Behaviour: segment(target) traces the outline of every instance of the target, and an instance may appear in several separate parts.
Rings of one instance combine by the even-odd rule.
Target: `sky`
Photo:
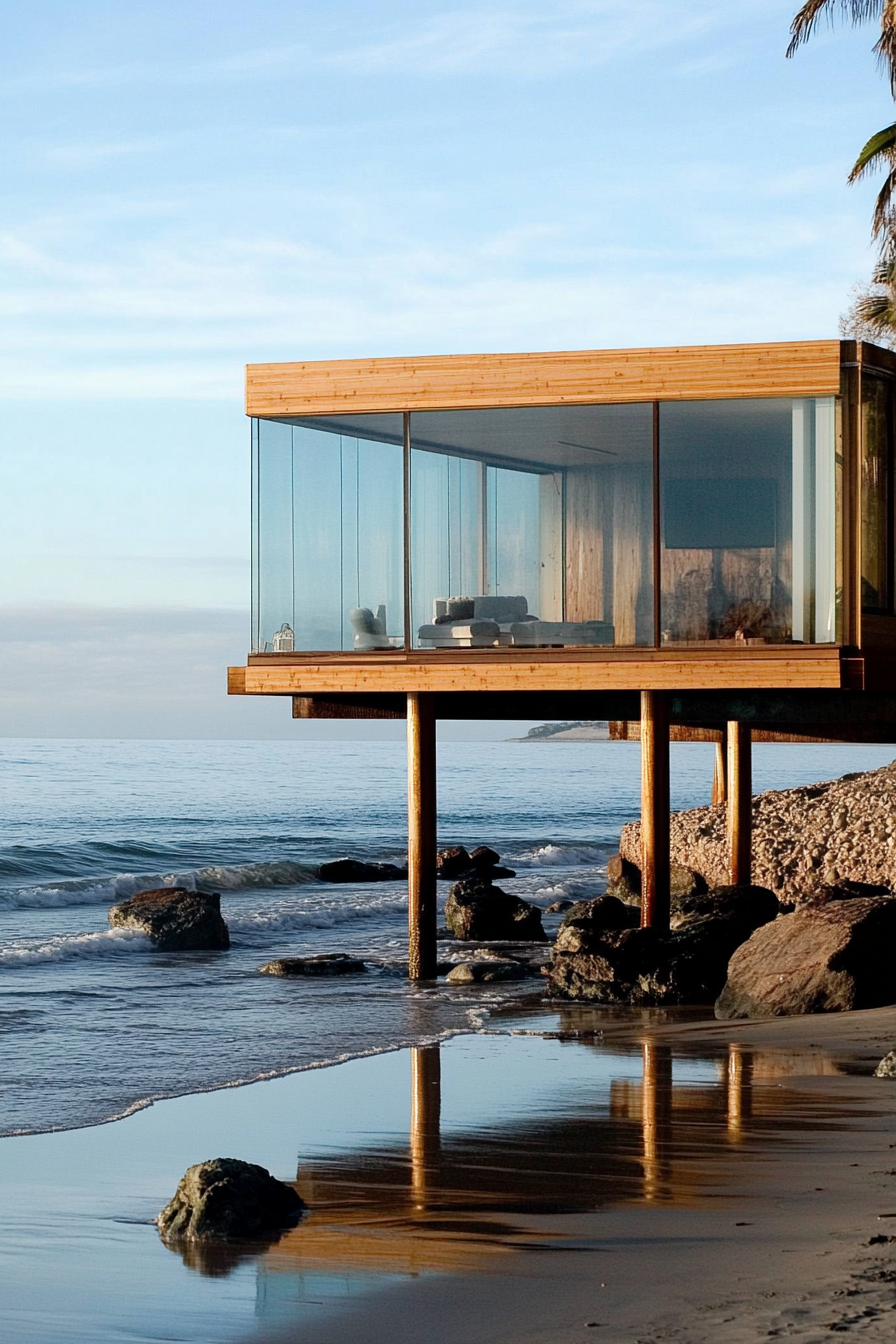
[[[835,337],[851,288],[870,274],[869,217],[875,182],[848,189],[844,178],[866,138],[893,119],[892,101],[872,55],[874,29],[823,29],[792,61],[784,58],[794,0],[480,0],[468,5],[431,0],[254,0],[37,1],[5,11],[0,75],[0,735],[280,737],[340,730],[338,725],[292,723],[288,700],[227,700],[225,665],[244,661],[248,646],[249,438],[241,401],[245,363],[271,360]]]

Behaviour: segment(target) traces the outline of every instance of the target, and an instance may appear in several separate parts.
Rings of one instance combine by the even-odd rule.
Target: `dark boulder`
[[[453,846],[439,850],[436,861],[437,879],[444,880],[473,879],[478,877],[491,880],[497,877],[514,877],[515,871],[499,865],[500,855],[488,846],[479,846],[469,853],[464,846]]]
[[[541,922],[541,910],[513,895],[509,895],[482,878],[460,880],[452,887],[445,909],[445,922],[453,937],[463,940],[482,941],[489,940],[547,942]]]
[[[715,1005],[717,1018],[760,1018],[872,1008],[896,1003],[896,960],[892,951],[896,940],[896,898],[879,896],[830,901],[819,905],[804,906],[760,928],[731,956],[727,981]]]
[[[384,862],[367,862],[349,858],[344,858],[319,865],[318,875],[321,881],[333,883],[362,883],[403,880],[407,878],[407,868]]]
[[[438,851],[436,859],[436,866],[437,878],[444,880],[454,880],[470,870],[473,866],[471,856],[464,846],[451,846]]]
[[[637,927],[640,922],[640,913],[637,908],[611,895],[605,895],[595,899],[575,903],[562,920],[554,946],[557,952],[590,951],[595,943],[599,942],[604,932],[620,930]]]
[[[196,892],[175,886],[138,892],[129,900],[111,907],[107,915],[111,926],[134,929],[147,934],[158,949],[165,951],[207,950],[227,950],[230,945],[229,929],[220,912],[220,895]]]
[[[552,963],[547,972],[549,991],[560,996],[604,1003],[650,1006],[713,1003],[725,983],[729,959],[763,919],[773,919],[779,907],[775,895],[760,888],[724,888],[717,892],[689,897],[691,905],[668,935],[634,927],[638,911],[611,896],[577,904],[564,919],[552,951]]]
[[[306,1205],[292,1187],[274,1178],[263,1167],[232,1158],[219,1158],[200,1163],[189,1168],[181,1179],[174,1197],[156,1218],[160,1233],[166,1241],[243,1241],[264,1240],[297,1224]]]
[[[607,866],[608,877],[607,894],[615,896],[629,904],[641,904],[641,870],[632,862],[618,853],[610,857]],[[700,874],[686,866],[672,863],[670,867],[670,894],[673,913],[680,901],[686,901],[708,890],[706,881]]]
[[[607,894],[612,895],[628,903],[640,903],[641,895],[641,871],[636,865],[618,853],[610,856],[607,863],[608,882],[607,887]]]
[[[500,854],[484,844],[473,849],[470,854],[470,865],[477,870],[490,870],[496,868],[500,862]]]
[[[822,905],[834,900],[845,900],[884,895],[892,895],[890,888],[884,885],[844,879],[833,883],[826,883],[819,881],[804,883],[800,896],[800,903],[810,903],[814,905]]]
[[[315,977],[342,975],[367,971],[363,960],[341,953],[330,953],[309,956],[277,959],[266,964],[259,968],[261,973],[283,978],[296,976]]]
[[[576,903],[570,900],[564,899],[554,902],[545,909],[545,913],[550,914],[564,913],[572,908]]]
[[[673,927],[680,927],[693,918],[710,915],[726,917],[741,923],[746,931],[745,937],[762,925],[776,918],[780,912],[781,908],[775,893],[764,887],[746,885],[742,886],[722,886],[709,891],[696,892],[673,899],[671,921]]]

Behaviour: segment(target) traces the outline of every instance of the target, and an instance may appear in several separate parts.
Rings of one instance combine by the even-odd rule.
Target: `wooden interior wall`
[[[615,625],[615,644],[629,646],[652,643],[651,484],[649,470],[640,464],[571,471],[567,474],[566,499],[566,615],[570,621],[607,620]]]

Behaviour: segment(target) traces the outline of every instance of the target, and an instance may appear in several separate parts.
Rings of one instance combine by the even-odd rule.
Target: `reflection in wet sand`
[[[831,1062],[810,1052],[796,1066],[786,1050],[754,1052],[732,1045],[723,1059],[716,1058],[717,1082],[674,1084],[671,1047],[646,1039],[641,1046],[641,1079],[613,1078],[608,1091],[589,1099],[580,1090],[549,1114],[496,1119],[488,1128],[440,1132],[440,1058],[438,1045],[412,1051],[410,1141],[320,1159],[300,1167],[296,1184],[312,1213],[260,1260],[259,1276],[294,1275],[293,1291],[304,1301],[302,1285],[336,1274],[343,1284],[339,1296],[375,1276],[465,1272],[490,1258],[532,1248],[571,1248],[554,1223],[548,1233],[539,1215],[587,1212],[604,1206],[645,1202],[692,1208],[722,1194],[740,1180],[738,1165],[726,1160],[808,1131],[845,1125],[849,1112],[837,1103],[823,1103],[786,1081],[792,1072],[834,1072]],[[606,1064],[621,1058],[630,1074],[632,1058],[605,1053]],[[575,1043],[569,1049],[602,1049]]]

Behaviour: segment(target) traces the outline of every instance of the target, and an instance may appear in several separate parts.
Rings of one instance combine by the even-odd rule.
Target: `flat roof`
[[[316,415],[364,414],[413,410],[435,410],[764,397],[802,397],[838,395],[843,364],[859,362],[896,374],[896,355],[876,347],[850,341],[821,340],[751,344],[496,354],[461,354],[253,364],[247,366],[246,410],[249,415],[273,418]]]

